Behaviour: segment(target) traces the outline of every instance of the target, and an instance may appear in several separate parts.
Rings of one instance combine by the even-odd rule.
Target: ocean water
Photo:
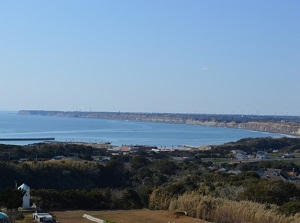
[[[0,111],[0,138],[29,138],[54,137],[56,141],[70,141],[99,143],[108,141],[115,145],[133,145],[140,144],[145,145],[168,146],[172,146],[176,147],[183,144],[195,146],[206,145],[215,145],[238,140],[238,139],[252,137],[279,137],[281,134],[276,134],[237,129],[178,124],[140,122],[115,120],[93,119],[74,118],[47,116],[30,116],[18,115],[17,112],[6,112]],[[2,144],[17,144],[21,145],[33,143],[29,141],[1,141]]]

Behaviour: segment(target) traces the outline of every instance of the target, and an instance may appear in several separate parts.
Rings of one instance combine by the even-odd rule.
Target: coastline
[[[143,122],[149,122],[182,124],[206,126],[241,129],[261,132],[281,134],[287,136],[296,137],[300,137],[300,123],[298,120],[288,119],[284,117],[258,116],[224,115],[195,114],[159,113],[145,113],[113,112],[77,112],[53,111],[31,110],[21,110],[16,114],[23,115],[55,116],[60,117],[83,118],[95,119],[124,120]]]

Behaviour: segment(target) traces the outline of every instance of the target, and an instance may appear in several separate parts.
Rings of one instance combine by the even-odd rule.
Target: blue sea
[[[45,116],[40,116],[18,115],[17,112],[8,112],[0,111],[0,138],[29,138],[54,137],[56,141],[61,141],[92,142],[90,143],[110,142],[114,145],[137,145],[135,144],[175,147],[184,144],[193,146],[210,145],[215,145],[238,140],[242,138],[267,137],[280,137],[280,134],[276,134],[237,129],[178,124],[140,122],[116,120],[92,119]],[[23,145],[37,142],[23,141],[1,141],[2,144],[14,144]]]

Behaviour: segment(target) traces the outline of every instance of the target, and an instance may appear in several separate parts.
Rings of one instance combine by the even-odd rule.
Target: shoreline
[[[242,129],[225,128],[220,126],[209,126],[191,125],[186,123],[182,123],[161,121],[155,123],[139,119],[131,120],[104,119],[92,120],[89,116],[89,120],[82,117],[77,118],[60,116],[29,116],[17,115],[11,116],[7,114],[0,117],[6,123],[3,127],[7,129],[1,133],[3,138],[14,137],[55,137],[56,141],[65,142],[112,142],[112,144],[117,146],[126,145],[151,145],[161,147],[177,147],[184,144],[193,146],[214,145],[220,145],[224,143],[236,141],[243,138],[274,137],[281,137],[277,134],[265,134],[258,131],[249,131]],[[26,145],[35,143],[37,142],[2,142],[3,144]]]
[[[80,118],[99,119],[133,121],[141,122],[164,123],[195,125],[217,127],[241,129],[263,132],[280,134],[300,137],[300,117],[281,117],[259,116],[233,115],[219,115],[199,114],[153,113],[144,113],[100,112],[75,112],[53,111],[29,110],[22,110],[17,113],[19,115],[28,115],[51,116],[61,117]]]

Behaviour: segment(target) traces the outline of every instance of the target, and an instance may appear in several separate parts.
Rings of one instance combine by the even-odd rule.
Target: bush
[[[242,200],[248,200],[261,203],[266,203],[273,204],[282,205],[287,202],[291,199],[294,198],[299,199],[300,193],[300,192],[294,184],[290,183],[286,183],[282,181],[276,181],[262,180],[257,183],[253,184],[248,187],[241,194],[240,192],[239,199]]]
[[[300,201],[292,201],[287,203],[286,203],[279,207],[279,212],[287,215],[295,215],[295,214],[300,212]]]

